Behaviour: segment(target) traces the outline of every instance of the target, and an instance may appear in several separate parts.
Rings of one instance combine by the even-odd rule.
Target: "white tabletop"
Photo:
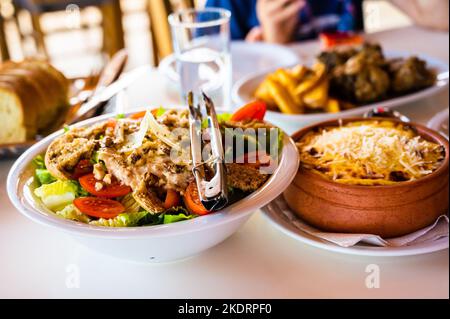
[[[177,263],[158,265],[137,264],[100,255],[78,244],[63,234],[36,224],[19,214],[11,205],[6,194],[5,180],[12,161],[1,161],[0,169],[0,298],[18,298],[22,297],[41,298],[352,298],[382,298],[449,297],[449,277],[448,250],[426,255],[412,257],[390,258],[357,257],[327,252],[301,244],[276,230],[258,213],[236,234],[218,246],[198,256]],[[423,53],[448,62],[449,33],[435,33],[411,27],[372,35],[370,37],[381,41],[386,49]],[[176,94],[168,94],[164,82],[155,70],[130,90],[130,106],[135,107],[156,105],[179,104]],[[448,90],[441,95],[402,108],[403,112],[420,122],[425,122],[438,111],[448,107]],[[371,289],[366,287],[367,267],[374,264],[380,268],[380,288]],[[294,50],[307,58],[318,49],[316,42],[292,46]],[[73,285],[73,274],[79,274],[79,285]]]

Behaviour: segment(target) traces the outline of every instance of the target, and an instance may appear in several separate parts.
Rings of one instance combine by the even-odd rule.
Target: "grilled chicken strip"
[[[163,213],[166,209],[165,209],[162,201],[157,197],[156,193],[151,190],[147,188],[146,182],[142,182],[137,190],[133,192],[133,197],[140,206],[152,214],[159,214]]]
[[[79,161],[83,159],[90,159],[99,142],[99,138],[104,134],[106,127],[106,123],[101,123],[88,128],[74,128],[52,142],[47,151],[45,157],[45,164],[51,175],[62,180],[70,179],[71,173]]]

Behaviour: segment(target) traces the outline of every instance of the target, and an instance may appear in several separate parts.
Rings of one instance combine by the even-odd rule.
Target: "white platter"
[[[447,87],[449,82],[449,68],[447,64],[441,61],[428,56],[420,55],[416,55],[420,58],[426,61],[429,67],[435,70],[438,76],[438,80],[434,86],[414,93],[380,102],[367,105],[333,114],[328,113],[296,115],[289,115],[277,112],[269,111],[267,115],[268,120],[281,127],[289,132],[293,132],[304,126],[318,122],[339,117],[349,117],[362,115],[376,106],[381,106],[394,109],[400,106],[432,96],[436,94]],[[233,102],[237,105],[243,105],[254,100],[254,93],[259,85],[269,73],[275,71],[279,67],[275,67],[268,71],[259,71],[239,81],[233,88],[232,96]],[[410,53],[389,51],[384,53],[387,58],[395,58],[408,57],[414,54]]]
[[[449,248],[449,237],[436,240],[402,247],[379,247],[362,244],[357,244],[356,246],[345,248],[311,235],[301,230],[292,224],[284,213],[280,209],[275,201],[262,208],[263,215],[267,221],[277,229],[296,240],[311,246],[333,252],[338,253],[351,255],[368,256],[389,257],[419,255],[435,252]]]

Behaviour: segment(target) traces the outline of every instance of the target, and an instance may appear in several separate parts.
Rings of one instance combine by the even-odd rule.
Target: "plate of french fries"
[[[358,105],[330,96],[330,78],[326,65],[318,61],[310,65],[299,64],[284,68],[276,68],[269,72],[257,73],[242,79],[233,87],[233,102],[240,105],[257,100],[264,101],[268,109],[268,119],[278,125],[293,126],[299,127],[308,123],[341,117],[348,117],[362,115],[377,106],[393,108],[410,103],[435,94],[448,86],[448,65],[438,60],[425,56],[420,57],[426,61],[428,65],[436,71],[437,77],[436,84],[426,89],[413,93],[363,105]],[[386,57],[408,57],[407,53],[387,52]]]
[[[270,110],[277,111],[286,114],[308,114],[321,112],[322,113],[337,113],[344,109],[350,109],[356,107],[352,105],[353,104],[341,102],[336,99],[329,97],[329,80],[326,74],[326,67],[323,63],[317,62],[310,68],[304,65],[297,65],[292,68],[281,68],[273,73],[269,74],[257,88],[254,94],[255,98],[265,102]]]

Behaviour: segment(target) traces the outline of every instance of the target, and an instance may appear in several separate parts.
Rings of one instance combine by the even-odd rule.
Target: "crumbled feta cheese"
[[[94,176],[96,180],[101,180],[103,179],[105,175],[105,171],[103,165],[99,163],[97,163],[96,165],[95,163],[93,170]]]
[[[100,182],[96,182],[95,185],[95,189],[97,192],[102,190],[103,188],[103,184]]]

